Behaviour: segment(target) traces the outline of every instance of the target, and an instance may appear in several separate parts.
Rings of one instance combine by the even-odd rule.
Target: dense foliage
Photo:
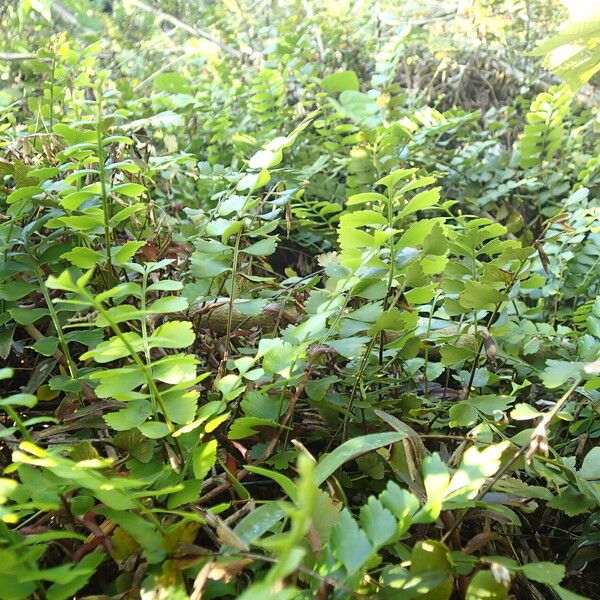
[[[1,600],[89,598],[218,599],[366,598],[409,599],[599,598],[600,594],[600,420],[600,165],[595,74],[600,67],[600,19],[574,2],[572,24],[562,3],[543,0],[342,0],[320,3],[311,0],[194,2],[178,0],[14,0],[0,3],[0,361],[0,596]]]

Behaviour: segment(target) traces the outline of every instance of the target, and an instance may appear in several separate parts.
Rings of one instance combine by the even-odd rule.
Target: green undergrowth
[[[470,7],[421,2],[310,3],[52,2],[31,0],[0,8],[6,64],[0,63],[0,444],[0,594],[1,600],[89,598],[199,599],[413,599],[596,598],[600,593],[600,449],[600,200],[599,123],[593,75],[599,63],[597,19],[573,25],[540,43],[562,20],[561,6],[539,2],[477,1]],[[550,59],[567,42],[579,49],[565,63]],[[557,67],[558,78],[538,63],[538,54]]]

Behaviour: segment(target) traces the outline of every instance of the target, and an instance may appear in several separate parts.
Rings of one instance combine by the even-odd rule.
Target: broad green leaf
[[[452,366],[474,355],[473,351],[469,350],[469,349],[451,344],[446,344],[440,348],[441,363],[447,366]]]
[[[128,241],[120,246],[111,248],[111,256],[114,262],[121,265],[129,261],[140,248],[146,245],[146,241]]]
[[[581,376],[581,373],[584,363],[578,362],[573,362],[550,359],[546,360],[546,367],[541,374],[541,378],[544,385],[549,388],[553,388],[561,386],[570,379],[575,379]]]
[[[398,182],[409,177],[419,169],[413,168],[406,169],[399,169],[378,180],[375,185],[380,185],[384,186],[389,189],[393,188]]]
[[[210,470],[215,464],[217,456],[217,440],[212,440],[201,444],[192,452],[192,468],[195,478],[202,481],[210,471]]]
[[[582,466],[578,473],[579,476],[585,479],[592,480],[600,480],[600,447],[597,446],[591,449],[584,458]]]
[[[396,520],[390,511],[382,505],[379,500],[371,496],[365,505],[360,509],[360,521],[361,525],[375,549],[381,548],[392,540],[396,534],[397,524]]]
[[[249,545],[254,543],[258,539],[279,521],[284,518],[286,513],[282,505],[278,503],[267,503],[257,507],[256,509],[242,519],[235,527],[233,531],[242,541]]]
[[[112,509],[100,508],[97,512],[116,522],[132,536],[144,550],[145,556],[150,564],[155,564],[163,560],[166,554],[162,546],[162,536],[156,529],[153,523],[132,511],[117,511]]]
[[[453,582],[453,577],[451,564],[449,560],[447,547],[441,542],[434,540],[424,540],[417,543],[414,547],[411,554],[411,567],[410,571],[412,575],[418,575],[423,578],[426,589],[429,588],[427,592],[418,596],[427,600],[447,600],[451,597]],[[427,586],[429,576],[432,582]]]
[[[182,483],[182,489],[169,495],[167,502],[167,508],[171,509],[197,501],[201,494],[202,480],[194,479],[188,479]]]
[[[398,521],[397,528],[397,534],[402,535],[408,530],[412,523],[412,518],[419,508],[419,499],[407,490],[401,489],[394,481],[388,481],[385,489],[380,495],[380,500],[385,507],[390,510]]]
[[[91,198],[95,197],[98,193],[94,190],[81,190],[72,192],[63,197],[60,201],[60,205],[64,208],[69,211],[73,211],[78,209],[83,203]]]
[[[449,410],[449,415],[450,419],[449,424],[450,427],[468,427],[474,425],[477,421],[478,414],[476,409],[472,404],[465,402],[459,402],[451,406]]]
[[[161,325],[153,332],[148,341],[151,348],[185,348],[191,346],[195,340],[195,334],[193,328],[192,323],[188,321],[170,321]]]
[[[364,531],[359,528],[347,509],[342,509],[339,521],[335,524],[331,531],[330,542],[331,549],[334,555],[344,566],[350,575],[362,567],[372,554],[374,550]]]
[[[562,581],[565,576],[566,570],[564,565],[561,565],[550,562],[538,562],[536,563],[530,563],[522,566],[520,570],[528,579],[551,586],[558,585]]]
[[[24,393],[18,393],[9,396],[5,398],[0,398],[0,406],[24,406],[29,408],[33,407],[37,404],[38,400],[35,395]]]
[[[117,431],[126,431],[139,426],[147,420],[152,413],[152,404],[147,400],[134,400],[128,403],[126,407],[118,411],[104,415],[103,419],[109,427]]]
[[[506,441],[488,446],[481,451],[475,446],[470,447],[464,454],[458,469],[454,473],[444,494],[446,498],[453,501],[469,499],[475,496],[487,478],[495,474],[500,466],[501,456],[510,443]]]
[[[334,93],[346,91],[359,91],[359,81],[355,72],[349,70],[347,71],[339,71],[328,75],[321,80],[321,86],[327,93]]]
[[[276,251],[277,246],[277,242],[276,238],[269,237],[254,243],[249,246],[242,249],[241,252],[255,256],[268,256],[272,254]]]
[[[345,463],[361,455],[379,448],[385,446],[399,442],[408,435],[404,433],[394,432],[385,432],[387,433],[372,434],[356,437],[345,442],[329,454],[320,460],[315,470],[315,480],[318,486],[332,475]]]
[[[114,186],[112,189],[113,192],[122,195],[129,197],[135,197],[139,196],[145,192],[146,188],[142,185],[134,183],[124,183]]]
[[[97,363],[101,364],[129,356],[130,356],[130,348],[137,352],[143,351],[143,339],[137,332],[128,332],[118,336],[114,336],[108,340],[99,344],[94,348],[81,355],[81,360],[87,360],[92,357]]]
[[[29,186],[27,187],[22,187],[8,195],[6,200],[7,204],[13,204],[18,201],[25,199],[30,199],[34,196],[43,193],[43,189],[37,186]]]
[[[166,423],[161,422],[157,421],[147,421],[144,423],[137,427],[143,435],[151,439],[159,439],[169,435],[169,429]]]
[[[24,325],[28,325],[32,324],[45,316],[49,315],[49,311],[45,308],[14,308],[8,309],[13,319],[19,324]]]
[[[375,99],[368,95],[355,90],[346,90],[341,92],[339,99],[339,103],[343,113],[355,122],[359,123],[363,122],[366,126],[370,127],[379,123],[380,119],[380,108]]]
[[[37,288],[37,284],[30,283],[20,280],[12,280],[2,284],[0,284],[0,300],[15,301],[22,298]]]
[[[87,247],[75,247],[71,250],[61,255],[61,257],[67,260],[73,265],[83,269],[91,269],[106,259],[106,256]]]
[[[530,404],[522,403],[517,403],[514,407],[510,413],[510,417],[515,420],[530,420],[542,416],[542,414],[532,406]]]
[[[489,285],[483,284],[478,281],[472,280],[468,280],[465,284],[464,291],[460,293],[460,303],[464,308],[474,309],[493,310],[496,305],[506,300],[507,296]]]
[[[65,600],[75,597],[77,592],[88,583],[89,579],[93,575],[100,564],[106,559],[106,554],[100,551],[95,551],[84,556],[77,564],[72,566],[68,577],[62,577],[61,580],[54,583],[49,587],[46,593],[47,600]]]
[[[180,312],[186,310],[188,307],[188,302],[185,297],[167,296],[158,299],[148,306],[148,311],[151,313],[159,313],[157,314]]]
[[[274,151],[270,150],[260,150],[252,156],[248,164],[249,168],[254,169],[269,169],[279,164],[282,159],[282,154],[281,150]]]
[[[491,571],[486,570],[477,572],[470,582],[466,593],[465,600],[504,600],[508,595],[508,589],[503,585],[497,581]]]
[[[244,439],[258,434],[261,430],[260,428],[271,427],[279,427],[278,421],[253,417],[238,417],[231,425],[228,432],[228,439],[235,440]]]
[[[437,205],[439,201],[441,187],[431,189],[421,192],[415,195],[400,212],[398,216],[403,217],[418,211],[427,209]]]
[[[350,206],[371,202],[376,203],[381,205],[385,205],[389,200],[383,195],[378,193],[372,192],[366,192],[353,195],[349,197],[346,204]]]
[[[57,351],[59,339],[55,336],[49,336],[36,341],[35,343],[28,347],[33,349],[39,353],[45,356],[51,356]]]
[[[414,523],[429,523],[434,521],[438,518],[441,511],[444,497],[450,481],[450,475],[447,467],[442,461],[439,455],[436,453],[426,457],[423,463],[423,480],[427,498],[427,502],[417,514],[413,520]]]

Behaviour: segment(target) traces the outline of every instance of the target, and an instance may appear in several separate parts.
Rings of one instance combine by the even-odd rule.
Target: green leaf
[[[347,205],[350,206],[372,202],[383,205],[388,202],[387,197],[381,194],[373,192],[368,192],[364,193],[361,193],[350,196],[347,201]]]
[[[6,573],[0,572],[0,587],[5,595],[5,600],[26,600],[32,597],[34,592],[36,589],[36,581],[20,581],[16,579],[14,573]]]
[[[360,509],[360,522],[373,546],[377,549],[382,547],[391,541],[396,535],[397,522],[391,512],[386,508],[382,504],[379,500],[371,496],[365,505]]]
[[[96,196],[97,192],[94,190],[80,190],[70,193],[63,197],[60,201],[60,205],[67,210],[72,211],[77,210],[82,203]]]
[[[186,310],[188,307],[188,302],[185,297],[167,296],[158,299],[151,304],[148,308],[148,312],[161,314],[179,312]]]
[[[240,250],[242,252],[255,256],[267,256],[272,254],[276,251],[277,247],[277,238],[269,237],[256,242],[249,246]]]
[[[103,419],[109,427],[117,431],[125,431],[139,426],[147,420],[152,413],[152,406],[149,401],[140,399],[129,402],[125,408],[115,412],[104,415]]]
[[[456,503],[474,497],[484,483],[487,477],[494,475],[500,466],[501,456],[510,443],[506,441],[488,446],[481,451],[475,446],[470,447],[464,454],[458,469],[454,473],[444,494],[446,498]]]
[[[215,464],[217,456],[217,440],[212,440],[201,444],[192,452],[192,468],[195,478],[202,481],[210,471],[210,470]]]
[[[169,435],[169,429],[166,423],[161,422],[157,421],[147,421],[138,427],[138,428],[143,435],[151,439],[157,439],[162,438]]]
[[[556,592],[562,600],[589,600],[589,598],[582,596],[564,588],[560,586],[556,585],[557,586],[551,586],[554,592]]]
[[[584,494],[578,489],[575,490],[569,486],[562,490],[546,504],[550,508],[556,509],[571,517],[579,515],[590,511],[597,506],[596,500]]]
[[[464,290],[459,296],[461,305],[466,308],[473,309],[493,310],[497,304],[507,299],[506,294],[499,292],[494,288],[474,280],[468,280],[465,284]]]
[[[584,458],[581,469],[578,471],[578,475],[584,479],[593,480],[600,480],[600,447],[597,446],[591,449]]]
[[[114,248],[111,248],[111,257],[114,262],[119,265],[122,265],[130,260],[140,248],[146,245],[146,241],[128,241],[123,244]]]
[[[366,126],[375,126],[380,120],[380,109],[375,99],[368,95],[357,91],[347,90],[341,92],[339,99],[342,111],[348,117],[357,123],[364,122]]]
[[[423,243],[423,254],[427,256],[443,256],[447,252],[448,244],[443,229],[439,223],[435,223],[430,233],[428,234]]]
[[[474,355],[473,351],[466,348],[450,344],[446,344],[440,348],[441,363],[447,366],[452,366]]]
[[[414,547],[411,554],[411,574],[421,576],[424,581],[426,593],[418,595],[419,597],[428,600],[448,600],[452,592],[453,578],[451,565],[449,561],[447,547],[441,542],[434,540],[424,540],[417,543]],[[432,583],[427,584],[429,578]]]
[[[49,311],[44,308],[13,308],[8,310],[14,320],[19,324],[24,325],[28,325],[32,324],[43,317],[49,315]]]
[[[50,379],[49,384],[50,389],[55,390],[77,393],[81,391],[81,384],[77,380],[70,377],[66,375],[56,375]]]
[[[189,81],[184,76],[177,72],[173,71],[166,71],[155,77],[153,81],[153,86],[164,92],[167,92],[173,94],[188,93],[192,90]]]
[[[393,188],[398,182],[409,177],[419,169],[413,168],[408,168],[406,169],[400,169],[396,170],[384,177],[380,179],[375,184],[384,186],[389,189]]]
[[[578,362],[573,362],[550,359],[546,361],[546,367],[541,374],[541,379],[545,386],[549,388],[553,388],[561,386],[570,379],[575,379],[581,376],[581,373],[584,363]]]
[[[400,212],[398,216],[400,217],[404,217],[415,212],[436,206],[439,203],[441,187],[431,189],[421,192],[415,195]],[[438,228],[440,226],[436,224]]]
[[[517,403],[513,409],[510,413],[510,417],[515,420],[530,420],[542,416],[542,414],[529,404],[523,403]]]
[[[558,585],[564,579],[566,571],[565,566],[549,562],[537,562],[523,565],[520,570],[528,579],[551,586]]]
[[[0,300],[15,301],[22,298],[37,288],[37,284],[30,283],[20,280],[12,280],[0,285]]]
[[[119,211],[112,216],[109,221],[109,226],[114,228],[135,213],[145,209],[145,205],[139,203],[133,204]]]
[[[491,571],[478,571],[472,579],[466,592],[465,600],[504,600],[508,594],[508,589],[503,585],[497,581]]]
[[[459,402],[451,406],[449,410],[449,415],[450,419],[449,424],[450,427],[466,427],[476,424],[478,414],[475,407],[469,403],[463,402]]]
[[[46,596],[47,600],[66,600],[74,597],[79,590],[87,583],[98,567],[105,560],[105,554],[99,550],[86,555],[75,565],[70,570],[69,577],[69,581],[65,583],[61,582],[57,582],[51,585],[46,592]]]
[[[334,93],[346,91],[359,91],[359,79],[354,71],[349,70],[347,71],[339,71],[328,75],[321,80],[321,86],[327,93]]]
[[[271,168],[279,164],[282,159],[282,154],[281,150],[274,151],[268,150],[260,150],[252,156],[248,164],[249,168],[254,169],[266,169]]]
[[[96,362],[101,364],[113,361],[125,357],[130,356],[130,347],[136,352],[141,352],[143,349],[143,339],[137,332],[129,332],[122,334],[122,337],[114,336],[108,340],[99,344],[94,348],[89,350],[80,356],[82,360],[86,360],[93,358]]]
[[[114,186],[112,189],[113,192],[128,197],[135,197],[139,196],[145,192],[146,188],[142,185],[134,183],[125,183]]]
[[[57,349],[59,341],[57,337],[53,336],[49,336],[36,341],[35,343],[28,347],[33,349],[39,353],[45,356],[52,356]]]
[[[331,532],[330,543],[333,554],[344,566],[350,575],[362,567],[372,554],[373,548],[366,535],[358,526],[347,509],[342,509],[339,520],[334,526]]]
[[[14,394],[5,398],[0,398],[0,406],[24,406],[30,408],[35,406],[38,401],[37,397],[31,394],[23,393],[17,393],[19,394]]]
[[[148,341],[151,348],[185,348],[191,346],[195,340],[195,335],[192,323],[188,321],[169,321],[158,327],[150,337]]]
[[[37,186],[29,186],[27,187],[22,187],[8,195],[6,200],[7,204],[12,204],[20,200],[26,199],[30,199],[35,195],[43,193],[43,189]]]
[[[192,480],[187,480],[183,482],[183,489],[169,495],[167,503],[167,508],[171,509],[176,508],[182,505],[197,501],[201,494],[201,491],[203,480],[194,479]]]
[[[278,503],[268,503],[261,505],[240,521],[233,530],[236,535],[244,542],[249,545],[256,541],[279,521],[284,518],[286,513],[282,506]]]
[[[398,432],[385,432],[387,433],[372,434],[356,437],[345,442],[340,446],[320,460],[315,470],[315,480],[317,485],[321,484],[340,468],[345,463],[361,455],[379,448],[385,446],[396,443],[406,438],[407,434]]]
[[[16,324],[12,323],[0,327],[0,358],[4,361],[8,356],[12,349],[12,345],[16,328]]]
[[[397,528],[397,534],[402,535],[408,530],[412,523],[412,516],[416,513],[420,506],[419,501],[416,496],[407,490],[401,489],[394,481],[388,481],[386,488],[380,495],[380,500],[385,507],[390,510],[398,521]]]
[[[74,247],[68,252],[66,252],[60,256],[67,260],[73,265],[83,269],[91,269],[106,259],[106,257],[88,247]]]
[[[443,462],[437,453],[426,457],[423,463],[423,480],[425,489],[427,496],[427,502],[417,514],[413,520],[414,523],[429,523],[434,521],[438,518],[442,508],[443,499],[450,481],[450,475],[447,467]]]
[[[132,511],[119,511],[112,509],[102,508],[97,510],[98,513],[114,521],[132,536],[136,541],[144,550],[145,556],[150,564],[155,564],[163,560],[166,554],[162,546],[162,536],[156,529],[153,523]]]
[[[246,416],[270,420],[278,420],[287,409],[289,405],[289,399],[284,398],[283,400],[251,389],[244,397],[240,404],[243,411]]]
[[[228,438],[232,440],[244,439],[255,435],[259,433],[261,427],[276,427],[280,426],[277,422],[272,420],[253,417],[238,417],[231,425],[228,432]]]

